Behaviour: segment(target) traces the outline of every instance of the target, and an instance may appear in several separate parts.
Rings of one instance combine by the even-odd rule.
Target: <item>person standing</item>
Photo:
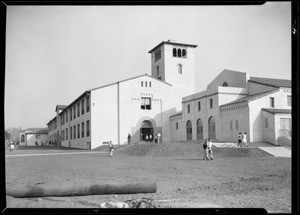
[[[158,141],[159,144],[160,142],[161,135],[159,131],[157,135]]]
[[[239,132],[238,137],[238,147],[241,147],[242,140],[242,136],[241,132]]]
[[[245,145],[246,148],[247,146],[247,134],[245,131],[242,138],[242,142],[244,146]]]
[[[128,134],[128,138],[127,136],[128,144],[129,146],[131,141],[131,136],[129,132]]]
[[[13,154],[14,156],[14,144],[12,140],[9,144],[9,150],[10,154]]]
[[[156,133],[155,138],[155,143],[158,143],[158,138]]]
[[[110,141],[108,146],[109,148],[110,156],[113,157],[114,149],[114,145],[113,147],[112,141]]]
[[[207,142],[207,138],[203,144],[203,147],[205,151],[205,156],[204,154],[203,160],[210,160],[208,159],[208,155]]]
[[[208,138],[207,145],[207,156],[209,160],[209,156],[212,161],[213,159],[213,155],[212,146],[212,142],[210,138]]]
[[[150,134],[149,137],[149,141],[152,142],[153,141],[152,138],[152,134]]]

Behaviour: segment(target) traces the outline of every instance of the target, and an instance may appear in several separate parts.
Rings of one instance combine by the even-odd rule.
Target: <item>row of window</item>
[[[179,49],[173,48],[173,57],[182,57],[186,58],[186,50],[184,49],[177,48]]]
[[[80,126],[80,124],[75,125],[72,127],[70,127],[70,131],[67,127],[66,129],[61,131],[61,141],[64,141],[69,139],[70,136],[70,140],[78,138],[84,138],[86,133],[86,137],[89,137],[90,135],[90,122],[88,119],[85,124],[85,122],[82,122]]]
[[[85,97],[87,98],[84,98],[72,107],[71,106],[69,110],[70,111],[66,110],[61,114],[61,125],[64,125],[67,121],[68,123],[68,115],[70,115],[70,121],[73,121],[71,120],[76,119],[76,106],[77,108],[77,117],[80,117],[80,111],[82,116],[83,115],[89,112],[90,108],[89,96]],[[80,110],[80,103],[81,105],[81,111]],[[84,104],[86,103],[86,105]],[[85,101],[86,99],[86,102]]]
[[[273,97],[269,97],[270,101],[270,107],[274,108],[275,106],[275,98]],[[287,97],[287,106],[291,106],[292,101],[292,97],[289,95]]]
[[[213,107],[213,99],[210,99],[210,109],[214,108]],[[201,111],[201,103],[199,100],[198,105],[198,111]],[[188,103],[187,109],[187,113],[190,113],[190,106]]]
[[[145,83],[145,87],[148,87],[148,82],[146,80],[145,82],[141,81],[141,87],[144,87],[144,83]],[[149,82],[149,87],[152,87],[152,85],[150,81]]]

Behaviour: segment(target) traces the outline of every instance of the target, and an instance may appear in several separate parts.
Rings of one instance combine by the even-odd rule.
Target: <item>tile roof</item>
[[[180,111],[176,113],[170,116],[170,117],[174,117],[177,116],[182,115],[182,111]]]
[[[237,104],[239,103],[252,101],[268,95],[274,93],[278,91],[280,89],[277,89],[270,91],[256,94],[247,96],[236,100],[222,105],[219,107],[223,107],[228,105]]]
[[[39,134],[48,134],[48,128],[28,128],[20,131],[23,132],[30,133]]]
[[[269,108],[271,109],[263,108],[262,109],[263,111],[273,114],[291,114],[291,109],[273,109]]]
[[[250,80],[248,81],[252,82],[266,85],[276,87],[286,87],[291,88],[291,80],[281,79],[262,78],[258,77],[250,77]]]

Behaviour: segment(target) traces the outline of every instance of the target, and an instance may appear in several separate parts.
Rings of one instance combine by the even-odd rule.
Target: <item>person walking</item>
[[[131,136],[129,132],[128,134],[128,138],[127,136],[128,144],[129,146],[131,141]]]
[[[247,147],[247,134],[245,131],[242,138],[242,142],[245,147]]]
[[[208,138],[207,145],[207,156],[209,160],[209,156],[212,161],[213,159],[213,155],[212,146],[212,142],[210,138]]]
[[[241,132],[239,132],[238,137],[238,147],[241,147],[242,141],[242,136]]]
[[[113,157],[114,149],[114,145],[113,147],[112,141],[110,141],[108,146],[109,148],[110,156]]]
[[[208,159],[208,155],[207,142],[209,140],[206,139],[203,144],[203,149],[204,147],[205,153],[203,159],[204,160],[210,160]]]

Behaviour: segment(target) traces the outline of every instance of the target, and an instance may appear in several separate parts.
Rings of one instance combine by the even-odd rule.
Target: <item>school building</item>
[[[245,73],[228,70],[223,70],[207,87],[205,91],[199,92],[182,98],[182,111],[170,117],[172,138],[170,142],[175,142],[185,140],[200,140],[208,138],[218,141],[237,142],[238,132],[242,133],[247,132],[248,142],[268,142],[276,145],[285,143],[290,145],[292,132],[291,123],[291,81],[287,80],[266,78],[252,77]]]
[[[154,136],[160,132],[162,142],[174,142],[192,140],[201,140],[208,137],[221,141],[236,141],[238,131],[247,132],[249,141],[264,141],[278,144],[278,138],[284,134],[291,132],[291,82],[287,80],[280,80],[251,77],[246,73],[224,70],[208,85],[206,91],[195,93],[195,62],[194,51],[197,45],[173,42],[169,40],[160,43],[148,52],[151,57],[151,75],[144,74],[99,87],[87,90],[77,97],[74,101],[67,105],[57,105],[55,109],[56,115],[47,123],[49,141],[57,142],[61,146],[91,149],[101,146],[104,142],[111,141],[115,144],[126,144],[128,132],[132,137],[132,144],[144,139],[146,134]]]

